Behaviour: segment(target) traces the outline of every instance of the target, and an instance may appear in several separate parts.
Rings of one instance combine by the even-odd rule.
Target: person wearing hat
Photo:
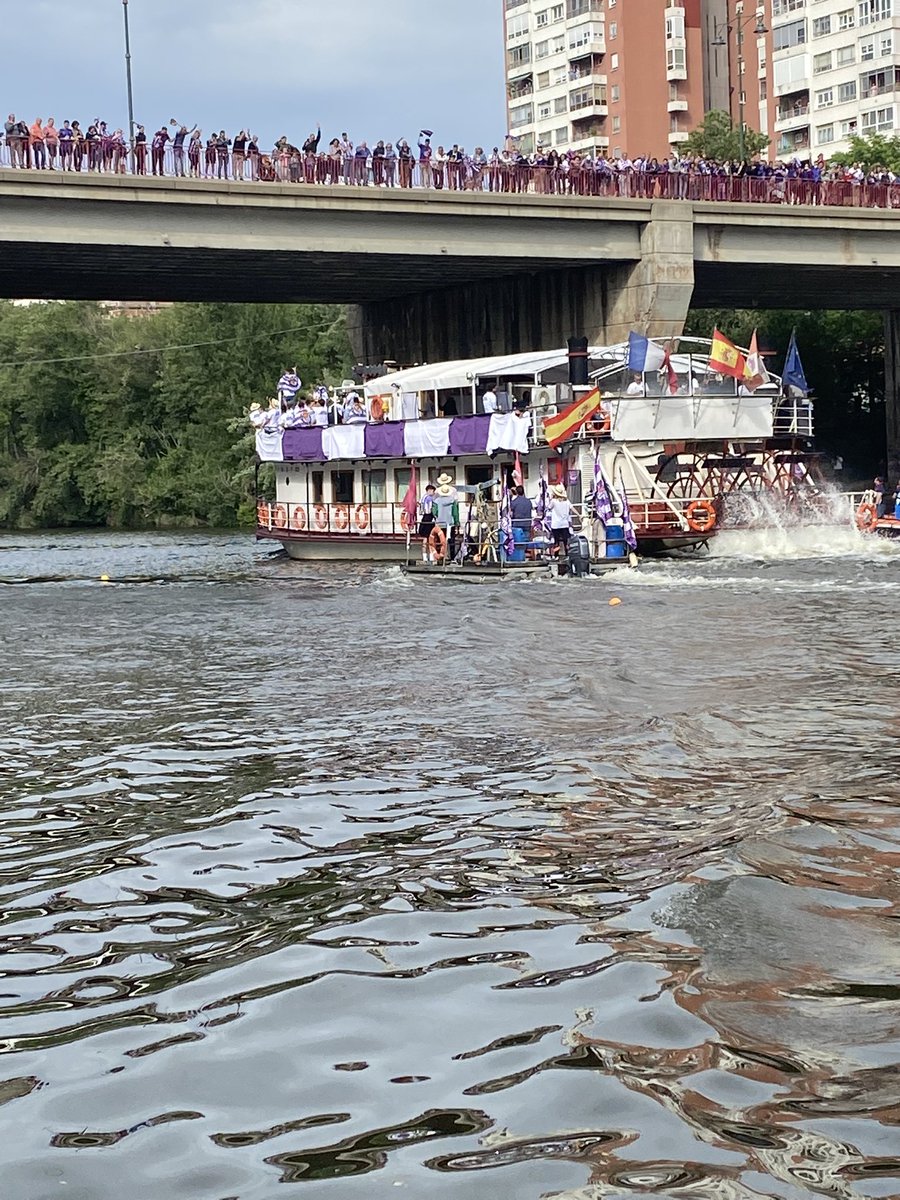
[[[560,547],[567,551],[572,524],[573,509],[568,499],[565,487],[561,484],[555,484],[550,489],[550,502],[548,507],[553,545],[558,554]]]
[[[253,427],[258,430],[264,427],[267,419],[267,415],[258,402],[254,402],[250,406],[248,419]]]
[[[435,524],[443,529],[447,537],[449,558],[452,558],[455,551],[455,530],[459,523],[459,495],[452,476],[445,472],[438,476],[435,496],[434,509]]]

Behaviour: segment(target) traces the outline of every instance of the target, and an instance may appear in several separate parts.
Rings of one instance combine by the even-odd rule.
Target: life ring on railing
[[[715,526],[717,519],[715,507],[709,500],[698,500],[691,503],[686,510],[685,516],[690,529],[695,532],[705,533],[711,531]],[[697,514],[705,514],[701,517]]]
[[[262,501],[258,503],[257,510],[257,522],[259,526],[268,526],[270,518],[270,509],[268,503]]]
[[[280,529],[286,528],[288,521],[286,508],[283,504],[279,504],[274,507],[272,521],[275,528]]]
[[[334,507],[333,518],[334,528],[341,532],[345,531],[349,526],[349,508],[345,505],[341,504]]]
[[[409,532],[412,526],[408,512],[405,509],[401,510],[400,521],[401,529],[404,533]]]
[[[428,543],[430,548],[432,548],[439,561],[443,561],[446,557],[447,549],[447,537],[443,529],[440,525],[435,525],[428,536]]]
[[[859,505],[856,511],[856,525],[860,532],[872,532],[876,529],[878,519],[876,506],[868,502],[864,502]]]
[[[328,515],[327,510],[324,504],[320,503],[315,505],[314,512],[314,521],[316,529],[321,531],[327,530],[328,524]]]
[[[299,505],[295,506],[291,516],[290,525],[291,529],[297,531],[301,531],[305,529],[307,525],[307,516],[303,507]]]
[[[354,516],[354,523],[357,530],[361,532],[365,532],[369,526],[370,520],[370,515],[367,506],[363,504],[356,505]]]
[[[380,422],[384,419],[385,411],[383,402],[380,396],[375,396],[371,402],[370,407],[370,417],[373,422]]]

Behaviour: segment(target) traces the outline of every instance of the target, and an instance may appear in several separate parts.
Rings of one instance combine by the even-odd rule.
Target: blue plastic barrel
[[[606,557],[612,559],[619,559],[627,557],[628,550],[622,520],[612,519],[606,524]]]

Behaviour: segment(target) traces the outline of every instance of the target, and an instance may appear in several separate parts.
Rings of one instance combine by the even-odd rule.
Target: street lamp
[[[714,38],[711,45],[718,47],[728,46],[728,36],[735,30],[737,34],[738,74],[739,136],[739,156],[742,162],[745,161],[745,128],[743,78],[744,59],[743,54],[744,30],[751,21],[755,21],[754,36],[761,36],[767,34],[768,30],[761,15],[756,13],[741,19],[737,16],[735,23],[721,26],[715,21],[714,26]]]
[[[134,122],[133,99],[130,44],[128,10],[128,0],[122,0],[124,17],[126,74],[127,84],[128,112],[131,151],[134,152]]]

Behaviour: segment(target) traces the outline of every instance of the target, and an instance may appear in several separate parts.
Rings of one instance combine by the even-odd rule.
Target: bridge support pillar
[[[351,344],[360,361],[372,363],[390,359],[404,364],[457,359],[563,347],[569,335],[586,335],[593,346],[625,341],[631,329],[655,337],[673,337],[682,334],[694,289],[694,231],[692,206],[679,202],[656,202],[641,235],[641,260],[625,264],[586,263],[561,270],[540,272],[540,259],[535,259],[535,273],[486,280],[358,306],[350,309],[349,326]]]
[[[886,310],[884,315],[885,329],[885,403],[886,425],[886,458],[887,468],[891,483],[895,483],[900,472],[900,309]]]

